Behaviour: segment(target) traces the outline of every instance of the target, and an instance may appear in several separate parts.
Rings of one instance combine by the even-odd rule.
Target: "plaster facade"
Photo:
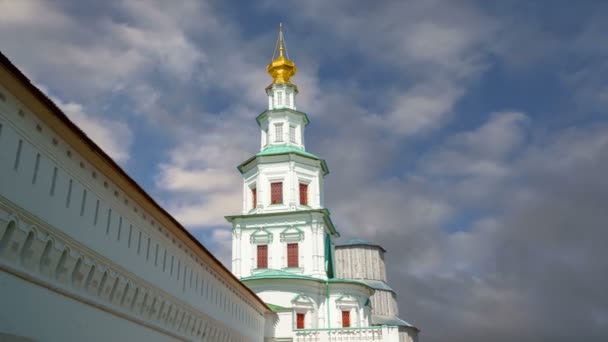
[[[267,318],[276,316],[248,289],[235,278],[181,226],[155,203],[98,148],[58,111],[3,55],[0,76],[0,269],[2,303],[9,303],[30,294],[24,305],[10,307],[3,304],[0,333],[27,339],[42,339],[46,341],[125,339],[129,337],[154,340],[249,341],[263,341]],[[95,326],[66,338],[76,324],[83,324],[87,319],[94,320]],[[22,318],[35,307],[39,324],[26,324]],[[35,304],[28,301],[34,298],[41,300]]]

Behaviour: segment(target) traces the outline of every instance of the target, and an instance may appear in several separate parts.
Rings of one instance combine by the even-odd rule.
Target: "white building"
[[[329,172],[326,162],[305,150],[305,129],[309,122],[306,114],[296,109],[297,86],[289,81],[296,72],[296,65],[288,58],[281,31],[273,58],[267,69],[274,81],[267,87],[268,109],[255,118],[261,130],[260,152],[237,166],[243,177],[243,207],[240,215],[228,216],[227,220],[233,224],[232,272],[270,306],[278,315],[278,321],[272,334],[276,341],[321,341],[337,339],[343,341],[416,341],[418,330],[398,317],[396,294],[387,284],[384,263],[384,248],[360,241],[336,247],[333,242],[339,235],[332,222],[329,210],[324,207],[324,178]]]
[[[267,90],[269,108],[256,118],[261,130],[261,151],[238,167],[244,178],[242,214],[226,217],[233,225],[232,274],[176,220],[163,209],[100,148],[75,125],[67,116],[1,53],[0,62],[0,341],[373,341],[404,342],[417,340],[418,329],[397,318],[396,293],[387,285],[383,248],[359,240],[339,247],[333,244],[339,235],[324,204],[323,188],[324,178],[329,172],[325,161],[305,151],[306,114],[296,110],[297,87],[289,81],[296,72],[295,64],[287,58],[281,32],[274,58],[267,68],[274,80]]]
[[[235,277],[182,226],[163,209],[71,121],[4,56],[0,53],[0,341],[265,341],[265,326],[276,319],[276,314]]]

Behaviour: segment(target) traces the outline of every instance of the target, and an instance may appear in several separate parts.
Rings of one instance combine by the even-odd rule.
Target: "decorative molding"
[[[292,226],[285,229],[280,233],[280,241],[283,242],[298,242],[304,240],[304,232],[298,228]]]
[[[70,238],[63,233],[31,216],[0,198],[0,270],[11,274],[60,294],[180,340],[218,341],[225,339],[240,341],[246,341],[250,339],[197,309],[129,272]]]
[[[250,242],[253,244],[268,244],[272,243],[273,239],[273,234],[264,228],[258,228],[255,232],[250,235]]]

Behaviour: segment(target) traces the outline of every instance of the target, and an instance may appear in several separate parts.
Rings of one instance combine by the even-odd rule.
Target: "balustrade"
[[[379,326],[375,327],[347,328],[325,329],[302,329],[294,330],[294,342],[347,342],[356,341],[358,342],[369,341],[398,342],[399,338],[398,327],[394,326]]]

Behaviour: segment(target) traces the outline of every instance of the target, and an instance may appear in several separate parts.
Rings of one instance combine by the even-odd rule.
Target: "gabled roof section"
[[[313,159],[322,160],[319,157],[311,153],[305,151],[295,146],[287,145],[269,145],[261,151],[256,154],[256,156],[274,155],[278,154],[293,153],[299,154]]]
[[[349,293],[345,293],[341,295],[334,301],[339,302],[357,302],[357,298],[351,294]]]
[[[292,303],[297,302],[302,303],[313,304],[313,302],[310,297],[309,297],[302,293],[301,293],[297,295],[291,300]]]
[[[261,127],[261,120],[265,118],[269,113],[290,112],[290,113],[298,115],[303,116],[303,118],[305,125],[309,125],[309,120],[307,114],[303,112],[295,110],[288,108],[283,108],[279,109],[276,109],[266,110],[260,114],[256,117],[256,121]]]

